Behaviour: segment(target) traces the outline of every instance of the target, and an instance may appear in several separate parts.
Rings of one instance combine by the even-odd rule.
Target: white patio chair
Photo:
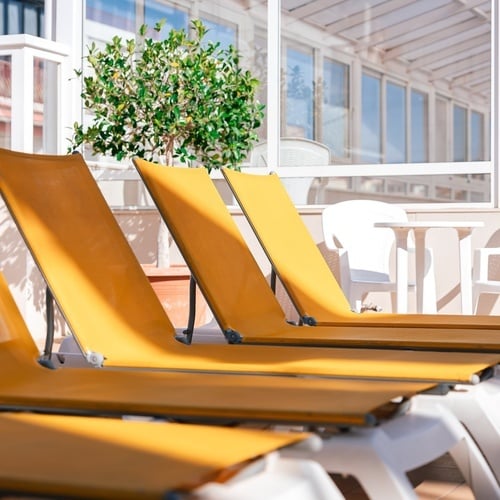
[[[293,166],[321,166],[328,165],[330,161],[330,149],[325,145],[318,142],[302,138],[297,138],[285,137],[280,139],[280,166],[288,167]],[[313,177],[297,177],[295,178],[284,178],[282,181],[286,188],[290,196],[296,205],[303,205],[308,204],[308,194],[314,179]],[[256,145],[251,152],[249,161],[251,166],[256,167],[276,167],[272,165],[268,165],[267,156],[268,147],[267,142],[263,142]]]
[[[399,222],[408,220],[405,210],[392,204],[371,200],[350,200],[331,205],[324,209],[322,217],[323,236],[327,249],[338,254],[340,277],[340,284],[353,310],[360,312],[365,307],[364,302],[369,292],[388,292],[392,293],[393,310],[395,310],[394,298],[397,286],[390,273],[392,248],[395,240],[393,229],[373,227],[375,222]],[[436,307],[435,282],[431,250],[426,252],[426,295],[424,299],[424,310],[434,312]],[[409,289],[415,289],[415,283],[409,283]],[[411,241],[408,245],[411,252]]]
[[[483,294],[500,294],[500,247],[486,247],[475,249],[474,254],[472,291],[473,293],[473,302],[474,312],[477,313],[480,295]]]

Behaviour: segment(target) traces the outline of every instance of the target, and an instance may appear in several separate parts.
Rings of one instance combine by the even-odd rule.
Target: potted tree
[[[93,43],[88,49],[86,60],[88,67],[86,71],[78,70],[77,75],[83,77],[81,96],[85,107],[93,114],[89,124],[74,123],[71,150],[87,144],[94,153],[108,155],[120,160],[135,157],[141,157],[164,166],[183,164],[189,166],[202,165],[210,171],[222,167],[239,168],[257,139],[256,130],[262,122],[264,106],[257,100],[258,81],[251,72],[241,67],[241,55],[235,47],[222,48],[219,43],[206,41],[207,27],[199,20],[192,20],[191,31],[171,29],[163,40],[147,37],[147,25],[142,26],[136,39],[124,40],[116,36],[102,48]],[[161,223],[157,266],[163,268],[169,266],[167,231]],[[160,34],[165,22],[161,21],[153,28]]]

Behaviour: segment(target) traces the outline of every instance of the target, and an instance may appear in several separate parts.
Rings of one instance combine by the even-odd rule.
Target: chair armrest
[[[351,281],[351,277],[348,252],[345,248],[328,248],[325,244],[324,250],[322,253],[324,258],[332,272],[338,280],[340,285],[344,291],[348,290]]]
[[[500,260],[500,247],[485,247],[483,248],[478,248],[474,250],[473,276],[473,280],[483,282],[489,281],[489,271],[490,257],[494,256],[498,256]]]

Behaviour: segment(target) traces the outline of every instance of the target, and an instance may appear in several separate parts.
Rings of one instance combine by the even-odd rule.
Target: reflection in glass
[[[411,162],[420,162],[420,163],[428,161],[427,150],[428,150],[427,143],[427,126],[428,120],[427,107],[428,105],[427,94],[413,90],[411,92]]]
[[[448,130],[448,100],[444,98],[436,97],[435,128],[435,161],[440,162],[445,162],[449,160],[448,155],[448,147],[447,149],[449,135]]]
[[[8,2],[6,8],[7,6],[7,11],[8,29],[7,34],[17,34],[22,33],[22,4],[19,2]]]
[[[145,7],[145,24],[149,26],[148,35],[155,39],[165,38],[171,29],[188,29],[188,13],[178,9],[153,0],[146,0]],[[160,33],[154,31],[154,25],[162,20],[165,20],[165,25]]]
[[[44,134],[44,113],[45,93],[47,72],[50,62],[35,58],[34,61],[34,94],[33,117],[33,152],[43,152]]]
[[[321,88],[322,106],[322,127],[323,141],[330,149],[333,155],[340,158],[349,156],[348,150],[349,116],[349,70],[348,66],[325,58],[323,70],[323,84]]]
[[[202,18],[202,20],[205,25],[209,30],[205,38],[205,42],[211,41],[220,43],[221,48],[226,49],[231,45],[237,48],[237,36],[236,27],[227,23],[216,22],[210,19]]]
[[[483,155],[482,153],[483,147],[482,140],[484,136],[483,125],[483,115],[475,111],[471,113],[471,161],[478,161],[483,159]]]
[[[286,131],[285,136],[313,139],[313,58],[311,53],[306,53],[293,49],[288,49],[287,54],[286,89]]]
[[[0,147],[7,148],[11,148],[11,58],[8,56],[1,56],[0,59]]]
[[[467,202],[482,203],[490,201],[490,176],[485,174],[480,178],[471,178],[471,176],[455,175],[388,176],[332,177],[325,177],[313,183],[311,199],[317,200],[316,203],[323,204],[330,204],[347,199],[353,199],[361,196],[365,198],[369,197],[395,203],[436,203]]]
[[[453,161],[462,162],[467,160],[467,127],[466,120],[467,112],[465,108],[455,105],[453,109]]]
[[[361,149],[360,158],[362,163],[379,163],[381,160],[381,111],[380,94],[381,86],[380,79],[365,73],[362,78],[362,113],[361,136]]]
[[[115,27],[127,31],[136,32],[136,22],[135,18],[136,4],[135,0],[86,0],[86,18],[94,21]]]
[[[387,118],[386,131],[386,163],[402,163],[406,161],[406,92],[404,87],[388,82],[386,89],[386,114]]]

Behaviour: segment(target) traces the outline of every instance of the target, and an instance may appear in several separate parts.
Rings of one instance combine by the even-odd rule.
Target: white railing
[[[43,136],[42,142],[36,149],[48,153],[61,153],[67,148],[65,132],[71,124],[68,101],[67,84],[70,77],[69,50],[65,45],[29,35],[22,34],[0,36],[0,57],[2,58],[0,94],[0,101],[3,122],[10,122],[10,149],[28,152],[34,152],[34,133],[37,129]]]

